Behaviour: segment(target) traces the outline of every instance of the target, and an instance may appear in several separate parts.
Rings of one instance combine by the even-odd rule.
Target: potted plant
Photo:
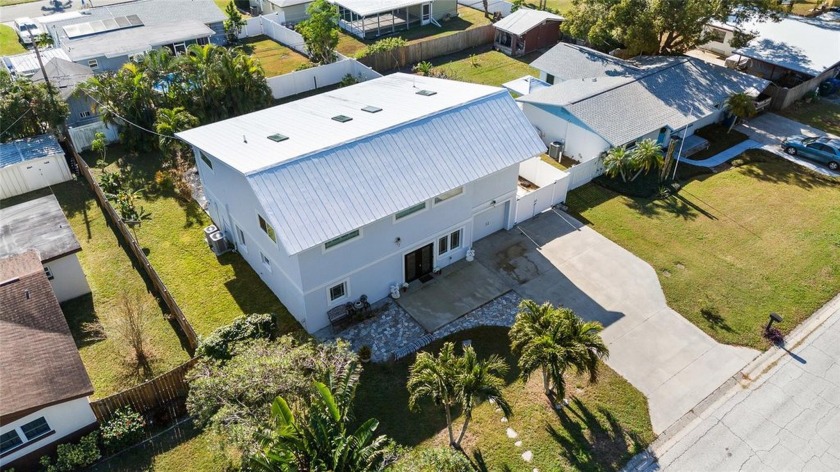
[[[368,345],[363,345],[360,349],[358,354],[359,358],[362,363],[366,363],[370,362],[372,355],[372,348]]]

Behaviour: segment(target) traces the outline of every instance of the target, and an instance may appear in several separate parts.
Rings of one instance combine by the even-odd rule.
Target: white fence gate
[[[515,224],[531,218],[557,204],[565,201],[571,179],[569,174],[558,169],[544,162],[539,158],[534,158],[520,164],[519,176],[538,186],[539,188],[516,197]]]
[[[76,152],[80,152],[89,148],[97,132],[102,132],[105,136],[108,143],[114,142],[119,140],[119,131],[117,126],[113,125],[107,126],[101,120],[85,125],[68,128],[68,132],[75,148]]]
[[[278,99],[310,91],[322,87],[338,84],[348,74],[361,81],[368,80],[382,76],[378,73],[353,59],[345,59],[333,63],[268,78],[267,82],[272,91],[273,98]]]

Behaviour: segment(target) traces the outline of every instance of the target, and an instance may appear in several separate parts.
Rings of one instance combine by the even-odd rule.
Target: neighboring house
[[[40,71],[40,65],[37,56],[35,52],[29,52],[10,56],[2,57],[2,65],[13,77],[18,78],[26,77],[31,78],[36,72]],[[71,60],[66,52],[60,48],[49,48],[41,51],[41,59],[45,64],[53,59]]]
[[[552,76],[555,84],[518,98],[524,113],[537,128],[546,143],[562,142],[564,154],[579,162],[598,160],[603,153],[613,147],[630,146],[641,140],[650,138],[665,146],[672,136],[690,136],[698,129],[723,119],[726,99],[734,93],[745,92],[757,95],[769,85],[766,80],[687,57],[642,57],[631,63],[576,46],[561,44],[553,48],[563,50],[562,68],[558,63],[538,60],[531,64],[541,69],[551,64],[550,73],[543,69],[544,74]],[[561,57],[555,52],[552,57]],[[573,182],[573,187],[581,182]]]
[[[773,84],[767,92],[773,97],[773,108],[780,109],[786,107],[810,91],[817,89],[821,82],[836,75],[840,69],[840,24],[819,19],[788,16],[780,21],[752,22],[736,26],[724,23],[712,23],[707,26],[707,31],[714,39],[699,47],[726,56],[735,56],[726,62],[736,65],[750,74],[770,80]],[[756,36],[743,47],[735,48],[731,43],[738,30]]]
[[[94,391],[67,323],[36,253],[30,252],[0,259],[0,379],[0,469],[36,470],[39,457],[53,452],[58,444],[75,440],[94,429],[98,423],[87,399]]]
[[[192,145],[213,221],[309,333],[328,326],[327,310],[367,295],[371,302],[387,297],[392,287],[421,278],[464,257],[473,242],[496,231],[512,227],[515,220],[515,202],[520,164],[544,152],[545,147],[506,89],[397,73],[177,134]]]
[[[537,50],[555,45],[559,39],[559,26],[563,20],[561,16],[544,11],[521,8],[494,24],[496,30],[494,44],[495,48],[511,56],[520,56]]]
[[[87,66],[95,72],[116,70],[130,60],[139,60],[147,52],[154,49],[167,48],[175,54],[182,54],[190,44],[221,43],[225,42],[223,23],[226,17],[212,0],[140,0],[86,9],[76,15],[68,15],[57,21],[48,21],[46,30],[52,35],[56,45],[64,50],[72,62]]]
[[[307,9],[313,0],[250,0],[250,5],[252,8],[256,7],[261,14],[274,14],[278,15],[277,22],[284,24],[296,24],[308,18]]]
[[[35,250],[39,256],[42,270],[51,284],[53,293],[60,303],[90,293],[90,289],[76,254],[81,251],[81,247],[72,230],[55,196],[49,195],[0,209],[0,257],[12,256]]]
[[[60,58],[54,58],[43,64],[51,85],[57,88],[60,95],[68,104],[70,112],[65,124],[70,127],[92,123],[100,119],[96,111],[96,103],[84,93],[76,89],[79,85],[95,75],[89,67]],[[34,82],[45,82],[44,75],[40,69],[30,78]]]
[[[339,23],[342,28],[350,33],[363,39],[368,39],[430,24],[440,26],[440,22],[456,16],[458,5],[457,0],[394,0],[390,1],[374,0],[328,0],[339,7]]]
[[[0,144],[0,198],[7,198],[63,182],[72,178],[64,152],[55,137],[51,135],[41,135]]]

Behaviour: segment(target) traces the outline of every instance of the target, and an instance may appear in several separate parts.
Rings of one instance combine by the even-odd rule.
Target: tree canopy
[[[571,36],[587,40],[594,47],[605,51],[623,47],[628,55],[646,54],[651,55],[680,54],[707,41],[704,26],[712,20],[733,22],[738,24],[757,19],[778,19],[783,10],[778,0],[574,0],[572,9],[566,14],[562,29]]]
[[[25,78],[13,79],[6,70],[0,70],[0,116],[2,120],[0,142],[4,142],[49,132],[59,126],[69,114],[69,107],[54,87],[50,89],[46,83],[34,83]]]
[[[308,18],[298,25],[298,30],[303,37],[312,62],[324,64],[334,62],[336,55],[335,51],[339,41],[339,18],[338,7],[324,0],[314,0],[307,9]]]

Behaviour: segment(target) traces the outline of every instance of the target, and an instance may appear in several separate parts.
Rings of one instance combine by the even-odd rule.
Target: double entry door
[[[405,281],[407,283],[429,274],[433,271],[433,243],[429,244],[409,253],[405,255]]]

